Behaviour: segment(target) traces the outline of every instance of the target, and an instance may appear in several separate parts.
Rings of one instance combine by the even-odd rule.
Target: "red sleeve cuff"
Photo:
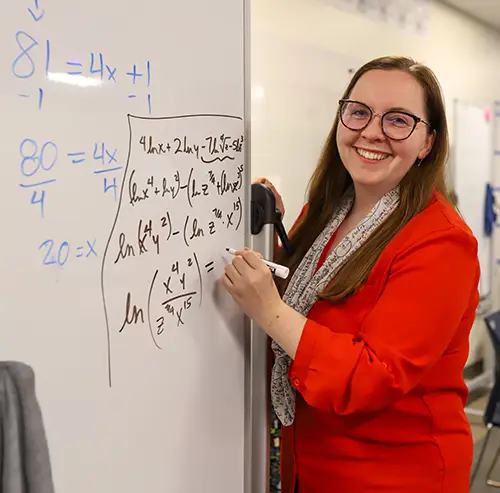
[[[317,324],[309,320],[308,319],[304,326],[303,330],[297,349],[295,357],[290,367],[289,376],[292,384],[297,390],[302,391],[304,388],[306,377],[309,371],[311,361],[314,353],[314,349],[316,342],[317,328]]]

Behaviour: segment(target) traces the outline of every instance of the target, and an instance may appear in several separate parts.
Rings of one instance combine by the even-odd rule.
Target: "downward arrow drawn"
[[[32,9],[28,8],[29,13],[31,14],[35,22],[39,21],[43,18],[44,14],[45,13],[43,9],[39,10],[39,0],[34,0],[35,6],[34,12]]]

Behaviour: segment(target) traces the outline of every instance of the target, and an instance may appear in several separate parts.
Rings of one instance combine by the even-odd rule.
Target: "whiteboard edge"
[[[245,245],[251,245],[251,235],[250,231],[251,219],[250,194],[251,186],[251,69],[250,65],[251,47],[251,11],[250,0],[243,0],[243,58],[244,124],[245,144],[244,201],[246,205],[245,216]],[[266,485],[261,486],[262,492],[256,491],[252,492],[254,472],[255,467],[252,460],[254,445],[254,432],[252,424],[255,411],[253,404],[252,392],[253,372],[251,344],[251,320],[245,316],[244,321],[244,379],[245,383],[244,402],[244,434],[243,457],[243,493],[263,493],[267,491]]]

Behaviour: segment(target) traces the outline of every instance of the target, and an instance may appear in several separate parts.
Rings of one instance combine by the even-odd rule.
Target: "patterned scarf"
[[[351,210],[354,200],[354,195],[352,187],[343,197],[338,208],[322,232],[316,239],[298,266],[289,283],[283,297],[284,302],[304,316],[306,316],[316,301],[318,296],[324,289],[350,256],[361,247],[373,232],[395,209],[399,200],[399,188],[394,189],[382,197],[366,217],[336,246],[315,274],[315,271],[322,253],[329,240]],[[295,390],[291,384],[288,375],[291,359],[276,341],[272,341],[272,348],[276,357],[272,371],[271,388],[272,403],[277,416],[283,425],[288,426],[293,423],[295,416]]]

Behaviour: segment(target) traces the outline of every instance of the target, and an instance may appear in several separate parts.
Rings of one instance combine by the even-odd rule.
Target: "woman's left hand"
[[[252,319],[263,328],[266,322],[276,316],[279,311],[282,301],[273,279],[271,271],[264,263],[261,255],[249,249],[236,252],[232,262],[225,266],[225,273],[221,280],[222,283],[226,289],[245,314]]]

